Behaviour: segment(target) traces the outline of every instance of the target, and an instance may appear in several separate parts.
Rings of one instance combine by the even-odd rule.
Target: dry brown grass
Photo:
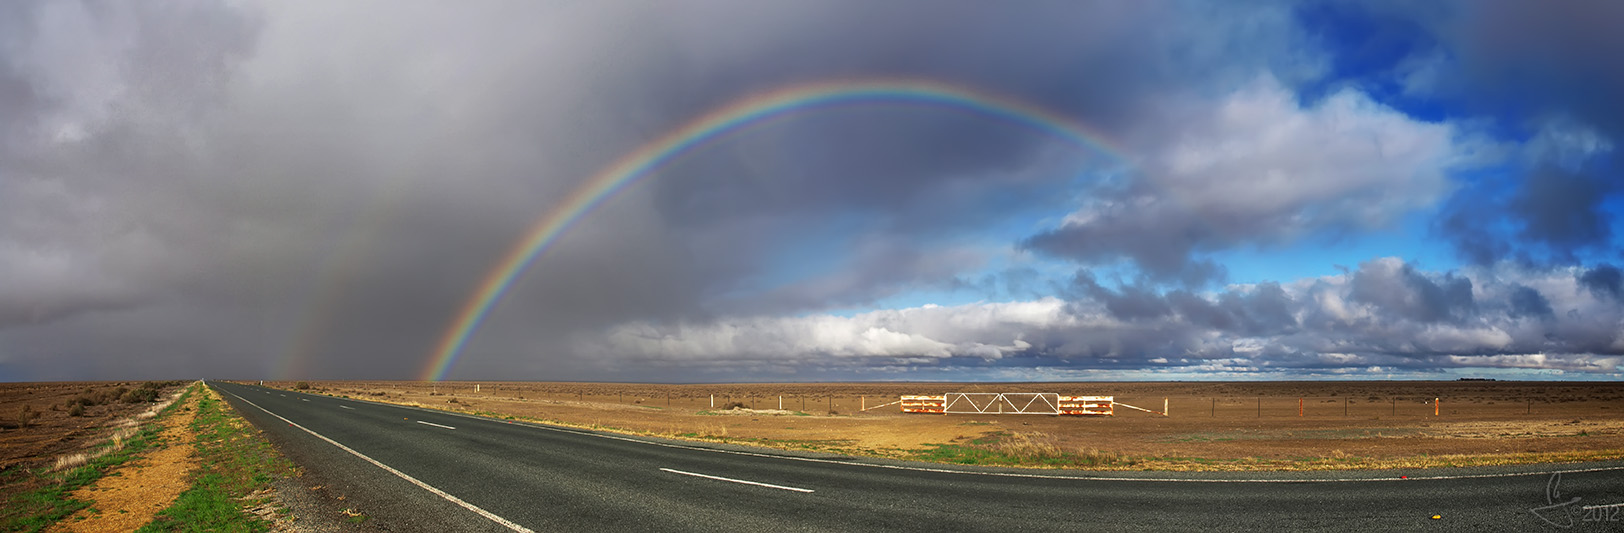
[[[1262,383],[902,384],[898,383],[661,385],[642,384],[313,382],[311,392],[443,410],[658,437],[743,444],[792,450],[908,458],[931,446],[974,448],[1035,467],[1117,470],[1315,470],[1345,468],[1415,468],[1614,459],[1624,455],[1624,383],[1489,383],[1411,382]],[[1122,402],[1159,407],[1164,394],[1172,398],[1172,417],[1121,410],[1107,418],[904,415],[888,409],[851,413],[861,404],[875,405],[891,394],[942,391],[1038,391],[1113,394]],[[786,411],[718,408],[732,404],[778,406],[780,394]],[[1432,399],[1442,397],[1443,413],[1434,417]],[[1305,416],[1298,417],[1298,395],[1303,395]]]

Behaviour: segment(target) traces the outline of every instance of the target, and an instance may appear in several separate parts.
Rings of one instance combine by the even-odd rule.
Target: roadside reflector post
[[[1299,401],[1299,417],[1303,417],[1304,405],[1304,400],[1300,396]]]
[[[1435,411],[1434,415],[1439,417],[1439,412],[1440,398],[1435,397]]]
[[[710,407],[713,408],[715,407],[714,396],[714,394],[710,394]]]
[[[779,398],[779,405],[778,409],[783,411],[783,398],[780,394]]]
[[[860,396],[860,410],[866,411],[866,396]]]
[[[1169,416],[1169,399],[1164,397],[1164,408],[1163,413],[1164,417]]]

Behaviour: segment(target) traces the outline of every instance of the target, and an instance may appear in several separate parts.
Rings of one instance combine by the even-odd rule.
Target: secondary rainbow
[[[582,183],[552,210],[537,220],[520,241],[505,254],[455,316],[453,324],[442,334],[420,379],[437,381],[444,378],[473,334],[511,286],[570,226],[619,190],[651,174],[661,166],[707,143],[755,123],[795,113],[847,104],[891,103],[932,106],[962,111],[1023,125],[1083,147],[1115,157],[1119,152],[1100,135],[1070,121],[1063,115],[1028,103],[959,86],[930,81],[910,80],[864,80],[815,83],[791,86],[747,97],[709,112],[664,135],[633,150]]]

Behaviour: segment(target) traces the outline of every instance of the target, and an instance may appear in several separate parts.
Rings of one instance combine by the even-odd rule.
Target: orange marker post
[[[1304,405],[1304,400],[1300,396],[1299,401],[1299,417],[1303,417]]]
[[[1435,416],[1439,416],[1439,412],[1440,398],[1435,397]]]

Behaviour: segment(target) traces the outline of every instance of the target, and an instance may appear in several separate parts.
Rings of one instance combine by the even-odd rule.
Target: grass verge
[[[159,429],[162,420],[178,406],[183,405],[194,391],[188,390],[156,416],[142,425],[139,430],[127,438],[110,440],[84,455],[90,457],[84,464],[61,472],[53,472],[49,466],[28,472],[42,483],[39,487],[14,495],[0,512],[0,531],[15,532],[37,532],[78,511],[89,506],[90,502],[74,499],[70,496],[74,491],[95,482],[117,467],[136,458],[143,452],[160,444]]]
[[[254,532],[269,531],[270,523],[244,510],[259,503],[249,496],[259,490],[269,488],[271,482],[295,474],[294,465],[282,456],[250,425],[212,391],[198,389],[198,411],[191,428],[196,437],[195,446],[201,466],[193,475],[192,485],[152,521],[137,531],[142,532],[186,531],[231,531]]]

